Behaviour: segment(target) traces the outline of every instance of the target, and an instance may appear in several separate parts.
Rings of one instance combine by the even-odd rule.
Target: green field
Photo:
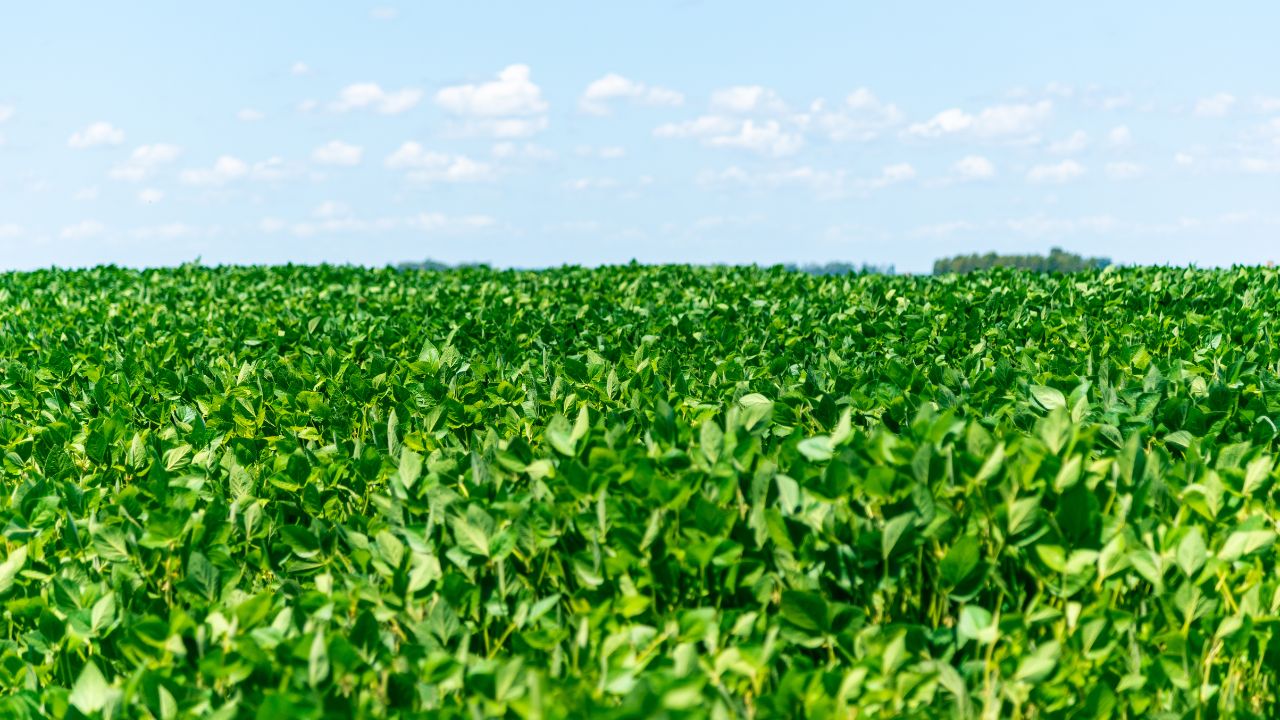
[[[0,717],[596,717],[1263,718],[1279,713],[1276,423],[1280,421],[1280,273],[1270,270],[1116,269],[1067,276],[1001,272],[939,277],[813,276],[778,269],[621,266],[596,270],[404,272],[331,267],[183,268],[142,272],[110,268],[0,275],[0,552]]]

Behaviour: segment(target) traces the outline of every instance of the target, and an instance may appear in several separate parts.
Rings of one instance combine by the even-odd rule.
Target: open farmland
[[[403,272],[329,267],[183,268],[143,272],[109,268],[0,275],[0,607],[0,714],[6,717],[383,717],[435,713],[465,717],[1275,717],[1278,706],[1276,422],[1280,422],[1279,274],[1271,270],[1118,269],[1069,276],[998,272],[956,277],[812,276],[775,269],[622,266],[596,270]]]

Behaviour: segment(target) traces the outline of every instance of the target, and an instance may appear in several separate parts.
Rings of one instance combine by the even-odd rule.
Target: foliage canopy
[[[947,277],[816,276],[775,269],[622,267],[521,273],[477,268],[443,272],[286,267],[188,268],[146,271],[107,268],[0,275],[0,686],[3,717],[577,717],[777,717],[1274,717],[1277,711],[1277,492],[1274,447],[1280,400],[1274,307],[1280,306],[1280,276],[1274,270],[1125,270],[1062,276],[999,272]]]

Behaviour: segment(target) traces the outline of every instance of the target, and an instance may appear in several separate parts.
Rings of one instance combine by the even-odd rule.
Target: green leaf
[[[903,535],[914,523],[917,516],[913,513],[907,513],[893,518],[887,521],[883,530],[881,547],[883,559],[887,560],[898,546]]]
[[[402,448],[398,469],[398,477],[405,490],[411,490],[421,476],[423,464],[422,456],[407,448]]]
[[[459,547],[470,554],[488,558],[491,552],[490,535],[486,529],[462,517],[455,517],[452,521],[452,527],[455,540]]]
[[[833,455],[833,444],[831,438],[827,436],[815,436],[801,441],[797,446],[799,451],[808,459],[815,462],[824,462],[830,460]]]
[[[952,545],[941,562],[939,567],[941,576],[944,586],[954,588],[968,578],[979,565],[981,558],[981,543],[978,537],[971,535],[965,535]]]
[[[755,431],[767,425],[773,416],[774,403],[763,395],[756,393],[751,393],[739,398],[738,403],[742,410],[742,418],[743,426],[749,431]]]
[[[27,558],[27,546],[21,546],[11,551],[0,565],[0,594],[12,587],[18,574],[25,566]]]
[[[780,610],[782,617],[799,629],[818,634],[826,633],[829,629],[828,620],[828,603],[820,594],[812,592],[787,590],[782,593]]]
[[[1061,391],[1051,387],[1042,385],[1030,385],[1030,391],[1032,396],[1038,405],[1044,409],[1049,411],[1066,406],[1066,399],[1064,395]]]
[[[1176,561],[1180,569],[1188,576],[1194,576],[1199,569],[1205,564],[1207,557],[1207,550],[1203,534],[1198,526],[1192,526],[1179,543],[1176,552]]]
[[[572,436],[573,432],[566,418],[560,415],[555,415],[546,428],[546,438],[553,448],[562,455],[572,457],[577,454],[575,441]]]
[[[86,715],[91,715],[98,712],[104,708],[110,700],[112,695],[110,685],[94,662],[90,660],[83,668],[72,688],[67,700],[71,705]]]

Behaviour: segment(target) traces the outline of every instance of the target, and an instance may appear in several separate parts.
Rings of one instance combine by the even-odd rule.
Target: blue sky
[[[0,269],[116,264],[331,262],[376,264],[426,258],[523,266],[625,262],[867,262],[924,272],[937,256],[974,251],[1043,251],[1055,245],[1124,262],[1222,264],[1280,261],[1280,42],[1280,4],[1256,2],[1210,11],[1201,3],[986,3],[980,11],[954,3],[576,2],[404,2],[12,3],[0,11]]]

